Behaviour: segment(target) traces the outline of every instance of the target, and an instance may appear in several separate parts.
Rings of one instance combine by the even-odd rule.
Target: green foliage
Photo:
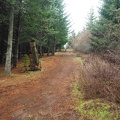
[[[93,19],[93,15],[92,13],[89,21],[88,28],[90,31],[92,35],[91,39],[92,41],[91,45],[93,50],[98,52],[99,50],[99,52],[103,51],[112,50],[116,48],[119,43],[120,45],[120,33],[119,35],[120,29],[120,3],[119,3],[120,1],[116,0],[103,0],[103,5],[101,9],[100,10],[100,16],[98,20],[94,23],[91,21],[93,21],[92,17]]]
[[[47,43],[48,43],[49,40],[50,46],[52,46],[53,42],[52,43],[54,34],[56,37],[56,44],[62,44],[66,43],[67,40],[68,26],[67,16],[64,13],[64,6],[62,2],[64,1],[60,0],[56,0],[52,1],[46,0],[48,1],[43,0],[39,1],[40,0],[32,1],[29,0],[25,1],[25,7],[23,11],[21,23],[20,41],[21,43],[23,42],[30,41],[31,39],[31,37],[37,40],[38,45],[49,47]]]
[[[26,53],[23,58],[23,67],[24,71],[28,71],[30,66],[30,59],[28,55]]]
[[[78,112],[80,115],[80,120],[87,120],[85,119],[92,120],[97,120],[95,119],[100,120],[118,120],[118,118],[119,116],[117,111],[111,110],[111,105],[108,104],[110,103],[104,102],[103,101],[99,99],[87,100],[84,99],[84,93],[82,89],[83,87],[83,85],[78,83],[79,84],[75,84],[74,86],[74,90],[73,91],[76,98],[76,103],[77,107],[76,108]]]
[[[95,21],[96,23],[96,18],[94,14],[94,9],[90,9],[90,12],[88,16],[88,21],[86,25],[88,30],[91,31],[92,31],[92,30],[94,27]]]
[[[107,119],[112,120],[117,118],[115,116],[113,119],[114,114],[113,116],[113,113],[110,112],[110,106],[108,104],[104,103],[102,103],[98,100],[90,100],[86,101],[81,101],[81,103],[77,108],[78,110],[81,114],[83,120],[85,119],[83,118],[89,118],[91,120],[97,120],[95,119],[100,120],[104,120],[102,119],[107,120],[109,120]]]
[[[60,46],[64,45],[67,41],[68,29],[69,23],[67,19],[69,17],[64,12],[65,5],[63,4],[63,0],[34,0],[36,1],[30,0],[3,0],[5,1],[0,1],[0,10],[1,11],[0,18],[0,26],[4,27],[5,31],[0,31],[3,35],[1,36],[7,36],[8,32],[8,27],[9,15],[10,7],[13,3],[15,8],[14,13],[15,17],[14,22],[14,39],[13,44],[15,43],[16,39],[16,37],[18,34],[19,40],[19,44],[23,44],[22,45],[31,41],[31,39],[35,39],[37,43],[37,46],[44,46],[42,47],[53,49],[53,45],[54,47],[59,44]],[[53,39],[55,35],[55,43]],[[7,40],[7,38],[3,38],[5,39],[6,42]],[[18,32],[18,33],[16,36],[17,30]],[[18,22],[19,20],[19,24],[18,26]],[[49,46],[48,44],[49,41]]]

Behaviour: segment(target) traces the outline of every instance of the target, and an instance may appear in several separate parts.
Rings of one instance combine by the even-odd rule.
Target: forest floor
[[[75,53],[71,52],[60,52],[62,53],[57,53],[56,56],[46,57],[45,57],[41,59],[42,63],[42,71],[31,72],[23,73],[22,67],[22,63],[19,63],[17,69],[13,69],[11,75],[7,75],[5,76],[2,71],[3,71],[4,67],[0,65],[0,120],[79,120],[79,117],[77,112],[75,108],[73,93],[72,91],[74,82],[76,82],[76,70],[77,72],[78,63],[79,62],[75,61],[76,56]]]

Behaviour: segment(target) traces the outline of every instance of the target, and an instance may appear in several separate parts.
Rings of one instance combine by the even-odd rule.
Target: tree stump
[[[30,69],[34,71],[37,70],[41,70],[41,63],[39,61],[38,53],[36,47],[36,42],[35,41],[31,41],[30,44],[31,51],[30,60]]]

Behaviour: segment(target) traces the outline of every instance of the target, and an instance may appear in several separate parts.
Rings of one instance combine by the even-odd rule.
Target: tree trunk
[[[42,58],[44,55],[44,46],[42,46]]]
[[[1,65],[4,61],[4,49],[5,45],[4,47],[4,41],[2,39],[0,42],[0,63]]]
[[[31,60],[30,60],[31,63],[30,63],[30,68],[31,68],[31,70],[39,70],[40,69],[41,70],[41,65],[39,61],[39,58],[38,58],[38,53],[36,48],[36,43],[33,41],[33,42],[30,42],[30,48],[31,48],[31,52],[32,54],[31,54]],[[40,66],[39,65],[40,65]],[[39,67],[40,67],[40,68]]]
[[[39,46],[40,44],[39,50],[40,54],[40,58],[42,58],[42,31],[41,30],[40,35]]]
[[[49,56],[50,52],[50,41],[48,39],[48,44],[47,48],[48,46],[47,51],[47,56]]]
[[[62,46],[61,48],[61,44],[60,43],[59,52],[61,52]]]
[[[17,66],[18,58],[19,44],[19,32],[20,24],[21,12],[22,0],[20,0],[20,6],[19,11],[17,17],[16,31],[15,40],[14,46],[13,50],[14,48],[13,53],[13,68],[16,68]]]
[[[13,29],[14,15],[14,7],[15,6],[11,5],[10,17],[9,26],[8,36],[7,49],[6,57],[5,68],[5,72],[4,70],[5,74],[11,74],[11,63],[12,49],[12,45],[13,33]]]
[[[18,14],[17,21],[16,30],[15,41],[13,55],[13,68],[16,68],[17,66],[18,58],[19,44],[19,34],[20,22],[20,18],[21,14],[20,9]]]
[[[42,58],[42,47],[40,43],[40,49],[39,47],[40,53],[40,58]]]
[[[0,34],[1,32],[0,37],[0,63],[3,63],[4,53],[4,47],[5,49],[4,42],[4,34],[3,36],[4,32],[4,28],[3,30],[4,27],[3,22],[1,22],[0,27]]]
[[[2,19],[0,29],[0,63],[4,63],[5,61],[5,56],[6,48],[7,46],[5,41],[7,41],[8,37],[8,25],[5,24],[3,18]]]
[[[56,42],[56,38],[54,34],[53,43],[52,53],[53,57],[55,54],[55,50]]]

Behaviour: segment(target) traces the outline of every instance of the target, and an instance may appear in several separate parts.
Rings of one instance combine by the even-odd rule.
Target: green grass
[[[84,100],[84,96],[82,92],[81,90],[80,92],[80,87],[82,87],[78,84],[76,84],[75,83],[73,92],[76,99],[76,108],[78,112],[80,115],[80,120],[119,120],[118,115],[118,113],[116,111],[112,110],[111,109],[111,105],[103,100],[104,99],[96,99],[88,100]]]

